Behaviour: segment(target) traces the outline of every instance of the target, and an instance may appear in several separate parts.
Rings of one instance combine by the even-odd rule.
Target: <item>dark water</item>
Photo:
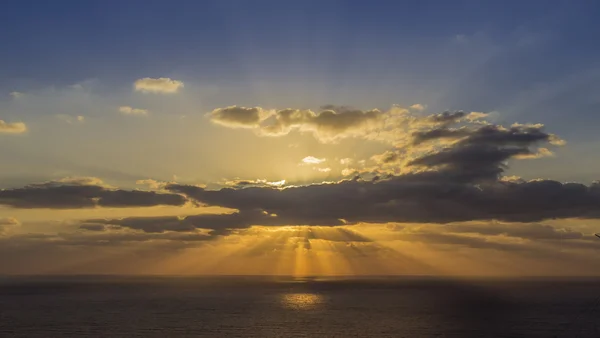
[[[263,337],[570,337],[600,337],[600,280],[449,280],[426,278],[394,278],[375,280],[335,280],[242,278],[212,278],[39,277],[35,278],[6,278],[0,281],[0,337]]]

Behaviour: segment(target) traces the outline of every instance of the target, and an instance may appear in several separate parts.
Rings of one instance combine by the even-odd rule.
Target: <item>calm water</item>
[[[35,278],[5,278],[0,281],[0,337],[263,337],[573,337],[600,337],[600,280],[451,280],[408,278],[369,280],[337,280],[238,278],[207,278],[39,277]]]

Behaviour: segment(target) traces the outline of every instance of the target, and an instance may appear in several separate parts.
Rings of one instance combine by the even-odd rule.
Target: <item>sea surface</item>
[[[444,279],[419,277],[348,279],[230,277],[208,278],[170,277],[56,276],[52,277],[0,277],[0,337],[344,337],[600,337],[600,279]]]

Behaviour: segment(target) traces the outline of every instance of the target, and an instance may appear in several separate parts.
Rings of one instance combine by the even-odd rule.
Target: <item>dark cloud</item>
[[[181,217],[172,216],[158,217],[134,217],[119,219],[93,219],[87,220],[82,224],[82,228],[89,230],[91,226],[96,225],[119,227],[140,230],[149,233],[161,233],[169,231],[176,232],[187,232],[192,231],[198,228],[211,230],[211,236],[224,235],[228,234],[231,230],[248,228],[254,225],[269,226],[292,225],[344,225],[345,223],[341,220],[330,220],[307,218],[292,218],[282,217],[259,210],[255,209],[245,209],[241,211],[229,214],[204,214]]]
[[[426,131],[414,132],[413,135],[413,145],[417,145],[430,140],[449,139],[453,139],[465,137],[469,135],[472,131],[466,128],[454,129],[446,128],[445,127]]]
[[[209,240],[228,235],[237,229],[246,229],[245,235],[253,235],[254,231],[246,230],[255,225],[263,227],[285,225],[304,225],[300,227],[296,227],[277,231],[277,233],[272,235],[264,232],[258,232],[261,237],[270,236],[278,241],[269,241],[268,245],[271,251],[275,246],[287,247],[289,244],[288,239],[294,239],[306,249],[311,249],[310,240],[323,240],[331,242],[356,243],[365,243],[372,242],[372,240],[356,232],[349,229],[337,227],[307,226],[301,222],[292,219],[288,220],[283,219],[257,211],[251,212],[244,212],[222,215],[203,214],[184,217],[135,217],[119,219],[97,219],[87,220],[79,227],[88,231],[109,232],[125,229],[138,230],[148,234],[187,233],[192,233],[197,229],[209,230],[203,239]],[[342,221],[338,220],[335,225],[344,225]]]
[[[453,112],[447,111],[439,114],[435,114],[428,117],[428,120],[435,123],[450,124],[458,121],[462,118],[466,116],[466,115],[463,111],[459,111]]]
[[[348,107],[328,105],[323,107],[323,111],[315,112],[310,110],[290,109],[275,110],[271,111],[259,107],[247,108],[234,106],[216,109],[207,115],[214,123],[233,128],[254,128],[260,136],[279,136],[288,134],[293,130],[298,130],[302,132],[312,132],[320,141],[329,141],[339,138],[364,133],[372,128],[371,124],[383,119],[384,113],[376,109],[365,111]]]
[[[552,143],[557,140],[556,136],[543,131],[541,126],[514,126],[509,129],[493,125],[485,125],[474,128],[461,128],[457,129],[439,128],[424,132],[418,132],[414,134],[413,144],[418,144],[429,141],[447,139],[459,139],[458,141],[438,151],[434,151],[428,154],[408,162],[408,166],[423,166],[429,168],[440,168],[446,171],[452,171],[457,175],[480,179],[497,179],[504,171],[508,159],[519,157],[535,157],[535,152],[530,148],[542,143]]]
[[[29,185],[22,188],[0,190],[0,204],[16,208],[36,208],[69,209],[101,207],[145,207],[163,205],[181,206],[186,203],[186,198],[178,194],[166,193],[159,193],[151,191],[142,191],[114,189],[104,185],[97,179],[84,178],[86,179],[72,179]]]
[[[338,225],[341,219],[351,223],[362,222],[433,222],[444,223],[462,221],[495,219],[516,222],[529,222],[552,218],[598,218],[600,202],[600,188],[596,184],[589,186],[545,180],[520,183],[497,181],[479,183],[465,182],[464,177],[453,177],[451,173],[425,172],[375,181],[344,181],[334,184],[324,184],[282,189],[262,188],[208,190],[192,186],[170,185],[166,189],[185,194],[203,204],[227,207],[242,210],[261,210],[278,216],[268,219],[272,223]]]

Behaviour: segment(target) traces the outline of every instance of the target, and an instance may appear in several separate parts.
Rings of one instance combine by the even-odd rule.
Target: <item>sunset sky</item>
[[[4,1],[0,11],[0,212],[0,274],[99,274],[416,275],[600,275],[600,204],[600,133],[600,48],[598,44],[600,3],[587,1],[458,1],[393,2],[389,1],[82,1]]]

